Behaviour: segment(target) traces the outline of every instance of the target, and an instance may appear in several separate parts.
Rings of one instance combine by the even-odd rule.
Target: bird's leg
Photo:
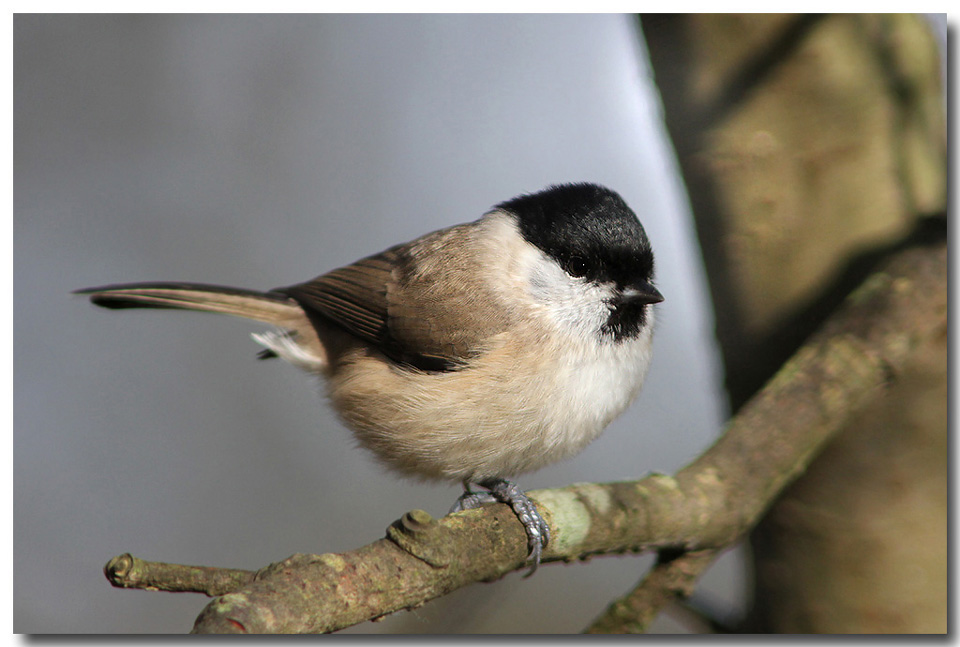
[[[479,507],[485,504],[499,502],[490,492],[475,492],[471,489],[469,481],[464,481],[462,485],[464,490],[463,494],[459,497],[449,511],[450,514]]]
[[[525,577],[532,575],[538,568],[543,551],[550,539],[549,528],[537,510],[536,506],[516,484],[503,478],[489,478],[476,482],[488,492],[472,492],[469,482],[464,482],[464,493],[460,496],[451,509],[451,513],[475,508],[487,503],[501,502],[510,506],[524,527],[528,538],[529,558],[533,565]]]

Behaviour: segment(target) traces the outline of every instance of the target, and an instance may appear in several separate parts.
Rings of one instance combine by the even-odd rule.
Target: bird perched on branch
[[[388,466],[414,477],[459,481],[465,487],[452,512],[499,500],[510,505],[524,526],[534,571],[549,540],[549,529],[532,501],[508,478],[577,454],[630,404],[641,388],[650,360],[654,313],[651,306],[664,299],[654,285],[654,255],[641,223],[617,193],[592,183],[558,185],[503,202],[475,221],[430,233],[300,284],[263,292],[195,283],[135,283],[78,290],[105,308],[172,308],[229,314],[271,324],[275,329],[252,335],[264,348],[260,357],[278,357],[325,378],[330,402],[360,443]]]

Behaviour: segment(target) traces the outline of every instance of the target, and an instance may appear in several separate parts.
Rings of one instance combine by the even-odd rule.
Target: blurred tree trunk
[[[643,15],[641,23],[665,109],[665,117],[688,189],[706,265],[733,410],[746,401],[889,250],[925,237],[945,235],[946,184],[946,125],[939,49],[925,20],[917,15]],[[773,506],[752,536],[756,598],[746,629],[768,632],[944,633],[947,629],[947,330],[923,350],[868,411],[847,428]]]

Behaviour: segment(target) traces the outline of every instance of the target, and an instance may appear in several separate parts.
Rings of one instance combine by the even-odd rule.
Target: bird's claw
[[[529,577],[535,573],[540,563],[543,551],[550,539],[549,527],[541,516],[532,500],[513,482],[502,478],[492,478],[481,480],[477,484],[486,489],[486,492],[475,492],[470,489],[468,484],[464,483],[464,493],[460,496],[451,509],[451,513],[475,508],[490,502],[501,502],[509,505],[524,527],[528,538],[528,560],[532,565],[525,577]]]
[[[493,503],[500,502],[493,495],[488,492],[473,492],[465,485],[464,492],[456,501],[449,511],[450,514],[466,510],[474,509],[488,503]]]

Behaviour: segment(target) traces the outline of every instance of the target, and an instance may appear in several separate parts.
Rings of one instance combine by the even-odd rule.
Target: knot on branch
[[[134,569],[135,563],[135,558],[129,553],[125,553],[111,558],[104,567],[104,574],[113,586],[120,588],[136,588],[139,579]]]
[[[426,511],[419,509],[415,509],[404,514],[402,518],[396,521],[387,528],[387,537],[406,552],[435,568],[444,568],[450,565],[454,557],[451,553],[451,534],[449,530],[440,524]]]

